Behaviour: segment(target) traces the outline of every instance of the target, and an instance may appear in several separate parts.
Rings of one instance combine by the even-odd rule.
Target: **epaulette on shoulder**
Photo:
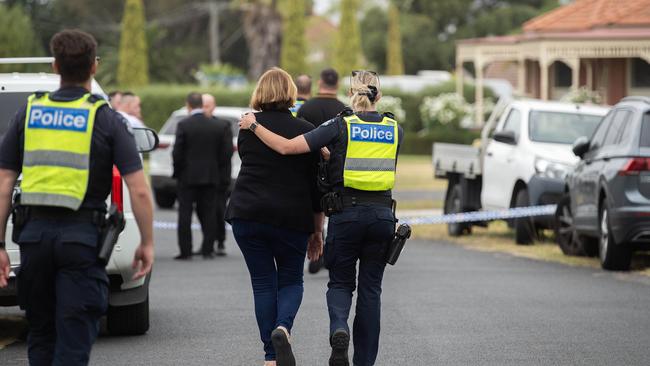
[[[395,118],[394,114],[390,112],[385,112],[384,111],[383,116],[394,120]]]
[[[91,95],[88,99],[89,102],[94,104],[95,103],[101,101],[105,101],[104,97],[102,95],[96,94],[91,94]]]
[[[345,107],[338,115],[338,117],[348,117],[354,114],[353,110],[349,107]]]
[[[36,91],[34,94],[35,98],[38,99],[42,98],[43,97],[49,93],[46,91]]]

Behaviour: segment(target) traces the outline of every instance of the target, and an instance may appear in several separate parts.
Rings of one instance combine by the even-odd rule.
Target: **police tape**
[[[171,222],[154,220],[153,226],[155,229],[170,230],[177,230],[178,226],[176,222]],[[201,228],[200,224],[196,223],[193,223],[191,227],[192,230],[200,230]]]
[[[502,210],[465,212],[461,213],[438,215],[410,215],[399,217],[399,222],[411,225],[422,225],[439,224],[460,223],[483,222],[498,220],[554,215],[557,205],[543,205],[539,206],[520,207]]]

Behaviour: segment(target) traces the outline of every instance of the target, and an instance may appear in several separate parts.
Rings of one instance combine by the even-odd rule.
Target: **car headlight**
[[[570,171],[571,167],[567,165],[555,162],[550,161],[542,158],[537,158],[535,162],[535,169],[537,173],[545,177],[556,179],[564,180]]]

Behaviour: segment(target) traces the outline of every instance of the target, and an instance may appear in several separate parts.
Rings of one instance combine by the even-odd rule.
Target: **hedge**
[[[132,91],[141,97],[143,118],[147,126],[159,131],[172,112],[184,106],[187,94],[193,91],[213,94],[217,100],[217,105],[247,107],[253,87],[235,90],[216,87],[202,87],[190,85],[177,85],[155,84],[142,88],[138,88]],[[405,121],[400,121],[406,133],[403,148],[403,153],[416,154],[431,154],[431,143],[436,142],[461,143],[470,143],[478,136],[478,132],[442,126],[437,127],[423,135],[421,132],[423,125],[420,115],[420,105],[425,96],[436,96],[443,93],[450,93],[455,91],[455,84],[453,80],[435,87],[430,88],[418,93],[408,93],[396,90],[383,90],[384,95],[392,96],[401,98],[403,108],[406,113]],[[465,98],[472,104],[474,100],[474,86],[466,85],[464,89]],[[493,93],[487,88],[485,92],[486,97],[492,97]]]

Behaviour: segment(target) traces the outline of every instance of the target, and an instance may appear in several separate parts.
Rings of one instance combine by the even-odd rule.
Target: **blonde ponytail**
[[[354,112],[372,110],[374,105],[381,95],[379,88],[379,80],[377,75],[371,72],[365,71],[360,71],[353,74],[351,81],[350,91],[351,95],[351,105]]]

